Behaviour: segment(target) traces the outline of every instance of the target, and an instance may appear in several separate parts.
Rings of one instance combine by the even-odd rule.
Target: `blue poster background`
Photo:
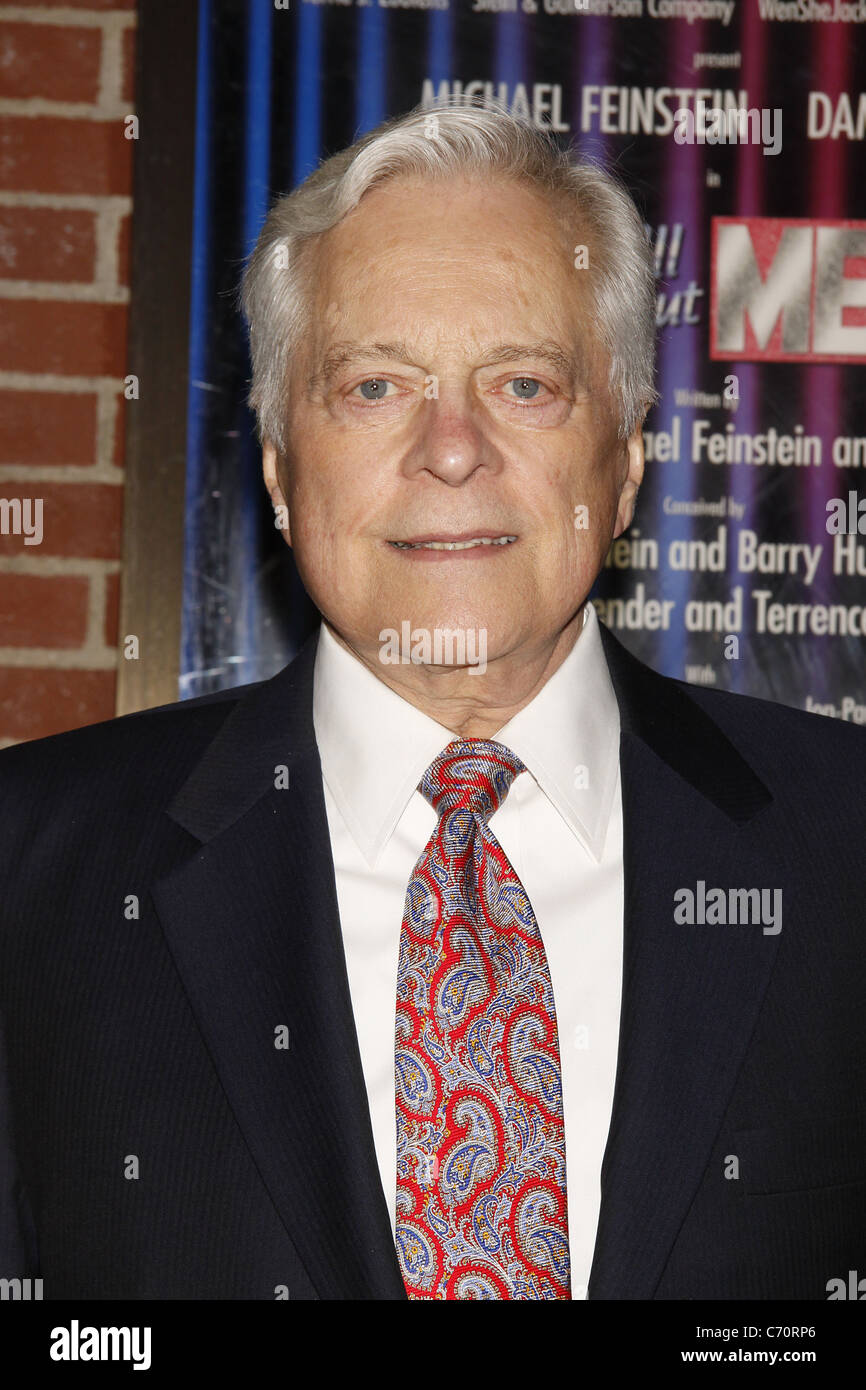
[[[613,551],[592,595],[609,624],[635,653],[666,674],[866,722],[866,538],[849,525],[843,536],[828,531],[834,499],[866,499],[866,158],[866,6],[758,0],[584,0],[583,9],[567,0],[336,3],[200,0],[181,696],[185,697],[268,677],[289,659],[318,618],[301,588],[262,483],[252,417],[245,403],[250,364],[236,296],[242,268],[273,198],[297,185],[320,161],[386,117],[455,92],[495,96],[622,173],[638,201],[657,254],[660,401],[646,423],[649,458],[634,525]],[[767,112],[761,143],[679,141],[676,111],[696,110],[696,102]]]

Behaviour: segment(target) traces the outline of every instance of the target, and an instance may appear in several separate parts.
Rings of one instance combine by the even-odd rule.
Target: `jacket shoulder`
[[[852,813],[859,802],[862,811],[862,786],[866,776],[866,728],[835,717],[804,710],[762,698],[710,689],[673,681],[716,724],[775,795],[808,795],[815,807],[832,805],[835,799]]]
[[[654,730],[662,725],[668,750],[688,741],[695,752],[706,741],[717,741],[716,730],[768,784],[784,785],[801,767],[821,779],[824,772],[849,783],[855,772],[866,773],[866,726],[810,711],[806,711],[778,701],[694,684],[660,673],[634,655],[603,623],[599,623],[605,654],[625,726],[653,741]]]
[[[217,729],[238,701],[265,682],[258,682],[117,716],[78,728],[15,744],[0,750],[0,774],[13,775],[17,767],[33,773],[40,765],[63,759],[86,764],[98,751],[103,754],[116,753],[128,746],[142,750],[149,743],[158,743],[181,734],[185,737],[195,736],[199,730],[205,735]]]
[[[0,749],[0,795],[14,812],[5,819],[23,836],[62,811],[64,816],[80,816],[85,822],[104,821],[119,803],[125,809],[167,804],[239,701],[265,683],[259,682],[120,716],[76,729]]]
[[[853,753],[866,754],[866,727],[844,719],[801,709],[779,701],[689,684],[681,680],[672,680],[674,684],[686,693],[723,727],[736,725],[785,737],[803,738],[810,742],[816,740],[843,748]]]

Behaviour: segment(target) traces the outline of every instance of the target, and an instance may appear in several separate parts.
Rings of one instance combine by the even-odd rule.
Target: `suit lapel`
[[[311,721],[315,635],[293,663],[240,699],[167,812],[199,842],[188,860],[153,887],[154,900],[198,1023],[247,1145],[316,1292],[323,1299],[405,1299],[377,1164],[343,950],[319,760]],[[760,827],[770,794],[715,724],[685,692],[634,660],[605,628],[600,629],[620,709],[625,869],[624,969],[619,1051],[612,1118],[602,1171],[602,1203],[588,1295],[593,1298],[651,1298],[706,1166],[769,978],[778,938],[763,935],[760,926],[674,926],[673,893],[681,887],[767,887],[772,850]],[[289,1049],[275,1048],[275,1029],[289,1029]],[[288,789],[274,785],[280,766],[288,768]]]
[[[316,642],[314,635],[291,665],[241,698],[168,811],[201,845],[188,861],[154,887],[154,900],[203,1036],[254,1161],[318,1295],[324,1299],[405,1299],[377,1163],[344,957],[321,775],[312,722],[312,681]],[[288,1048],[275,1047],[276,1029],[288,1029]],[[280,766],[288,768],[288,789],[275,786]]]
[[[605,628],[601,633],[620,709],[625,876],[623,993],[615,1097],[602,1171],[602,1197],[589,1298],[652,1298],[679,1229],[703,1177],[767,985],[778,942],[758,925],[677,925],[674,921],[674,892],[704,882],[708,888],[781,886],[759,812],[771,802],[770,794],[719,728],[679,686],[664,680],[630,656]]]

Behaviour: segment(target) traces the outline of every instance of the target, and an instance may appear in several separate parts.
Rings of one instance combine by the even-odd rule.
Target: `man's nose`
[[[471,401],[428,399],[419,413],[418,432],[404,461],[404,471],[408,477],[425,471],[451,486],[458,486],[466,482],[478,469],[499,470],[502,465],[502,457],[486,433]]]

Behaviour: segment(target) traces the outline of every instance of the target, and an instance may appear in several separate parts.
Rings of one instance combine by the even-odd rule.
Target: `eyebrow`
[[[369,343],[349,342],[337,344],[325,355],[319,368],[309,378],[308,389],[326,385],[342,367],[356,360],[385,359],[410,361],[413,354],[404,340],[392,342],[373,342]],[[531,343],[502,343],[495,346],[483,355],[483,365],[493,365],[525,359],[543,360],[570,380],[576,380],[581,370],[581,363],[576,354],[569,352],[553,340],[547,339]]]

